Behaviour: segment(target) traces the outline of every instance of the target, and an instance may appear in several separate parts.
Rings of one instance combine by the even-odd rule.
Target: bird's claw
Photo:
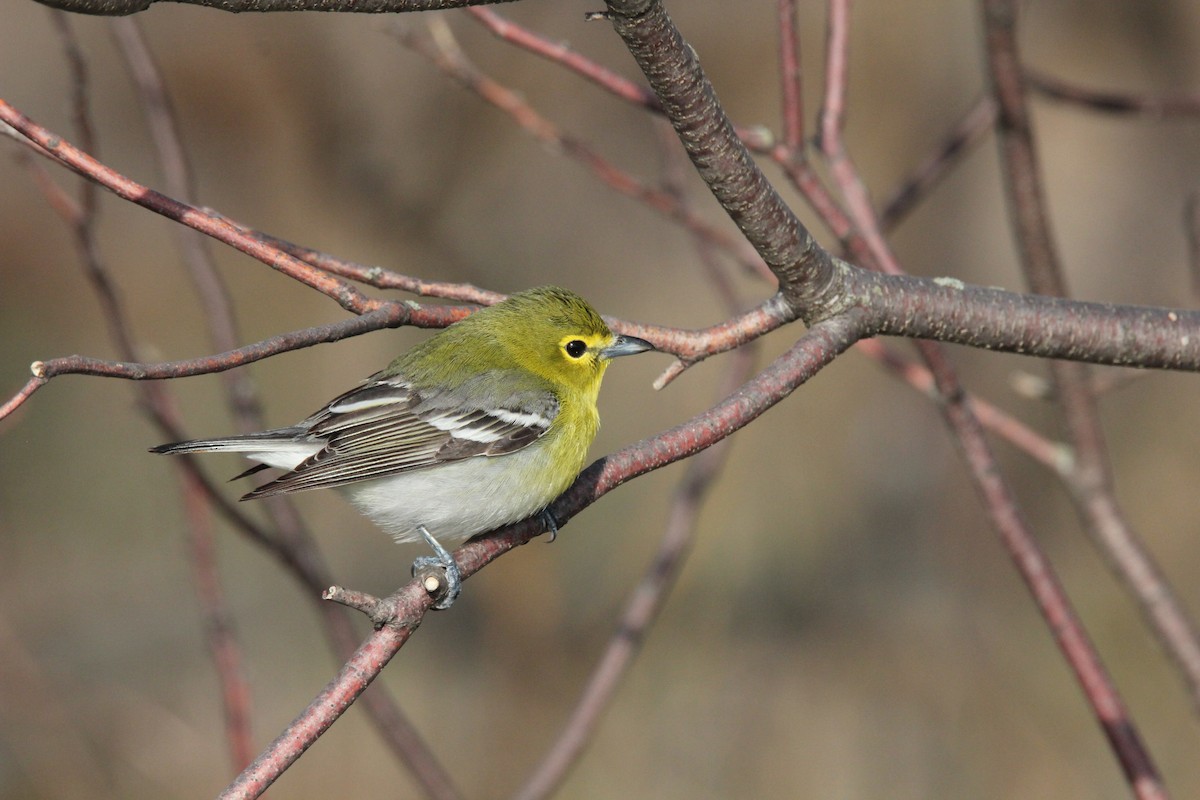
[[[545,508],[539,513],[539,517],[543,523],[549,535],[547,542],[551,543],[555,541],[559,532],[557,521],[549,508]]]
[[[419,557],[412,563],[412,573],[415,578],[426,574],[426,590],[435,596],[434,609],[443,610],[450,608],[461,592],[462,578],[459,568],[451,555],[428,531],[424,526],[420,526],[417,530],[436,555]],[[430,571],[441,571],[445,577],[444,584],[436,580]]]

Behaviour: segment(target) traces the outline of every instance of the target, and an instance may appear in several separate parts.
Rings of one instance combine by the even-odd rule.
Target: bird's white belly
[[[499,457],[473,457],[462,461],[343,486],[343,490],[356,508],[400,542],[418,540],[417,526],[423,526],[442,543],[460,542],[476,534],[524,519],[543,508],[564,490],[574,476],[574,470],[547,469],[546,461],[553,456],[546,449],[534,447]],[[562,475],[565,470],[568,476],[566,482],[559,477],[552,484],[533,476]]]

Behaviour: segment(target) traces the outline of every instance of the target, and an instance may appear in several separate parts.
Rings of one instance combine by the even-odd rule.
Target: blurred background
[[[1120,798],[1129,794],[1100,731],[979,506],[933,405],[852,352],[732,440],[729,464],[708,498],[682,579],[561,797]],[[204,204],[255,228],[359,262],[507,292],[554,281],[578,290],[608,315],[695,328],[727,317],[688,234],[530,137],[387,34],[390,18],[332,14],[240,15],[165,3],[137,16],[169,82]],[[7,798],[192,798],[213,796],[231,779],[217,687],[190,576],[178,481],[170,463],[145,452],[162,438],[138,410],[134,387],[120,380],[58,377],[0,427],[0,796]],[[468,797],[506,796],[552,743],[658,543],[681,464],[624,485],[572,521],[552,547],[536,541],[473,578],[452,613],[431,616],[382,677]],[[1193,306],[1182,209],[1200,185],[1200,121],[1100,115],[1036,99],[1034,109],[1049,201],[1070,285],[1083,299]],[[875,198],[884,198],[972,105],[985,86],[977,4],[864,0],[854,5],[847,142]],[[1043,469],[998,443],[1004,467],[1177,797],[1200,796],[1200,727],[1179,679],[1081,531],[1059,486]],[[30,361],[75,353],[114,358],[105,323],[65,228],[34,184],[21,145],[0,137],[0,394],[8,397],[26,381]],[[1200,613],[1200,385],[1194,375],[1148,374],[1103,398],[1120,500],[1192,613]],[[1200,90],[1200,5],[1190,1],[1028,3],[1020,34],[1027,64],[1087,87],[1157,94]],[[218,555],[253,691],[254,734],[264,745],[306,705],[337,668],[311,601],[263,552],[221,523]],[[891,237],[907,270],[1020,289],[992,137],[988,137]],[[678,163],[657,122],[558,69],[494,40],[466,16],[442,16],[476,64],[618,165],[655,184]],[[210,352],[202,317],[167,221],[105,195],[98,235],[145,361],[194,357]],[[775,4],[695,1],[671,6],[737,123],[779,129]],[[272,425],[293,423],[427,334],[399,329],[296,352],[250,366]],[[70,78],[48,10],[28,0],[0,0],[0,97],[71,141]],[[278,798],[414,796],[415,788],[360,709],[353,709],[270,790]],[[649,385],[669,360],[645,355],[609,372],[595,457],[680,422],[711,404],[731,359],[712,358],[656,394]],[[137,100],[105,19],[71,17],[87,60],[99,158],[150,187],[163,185]],[[396,546],[331,492],[296,498],[340,584],[384,595],[405,580],[417,546]],[[224,247],[214,249],[236,299],[243,343],[345,317],[335,303]],[[607,24],[583,22],[590,5],[541,1],[502,5],[500,11],[636,80],[636,69]],[[1054,408],[1011,390],[1016,373],[1045,374],[1043,363],[953,349],[968,386],[1055,439],[1062,431]],[[169,387],[195,436],[233,431],[219,377],[180,379]],[[822,76],[824,4],[801,3],[807,118],[816,119]],[[744,308],[771,290],[726,264]],[[698,213],[731,230],[694,178],[686,183]],[[800,335],[793,326],[761,342],[760,367]],[[203,461],[218,481],[244,468],[232,457]],[[55,180],[74,190],[70,174],[46,165]],[[410,15],[403,23],[421,34],[428,19]],[[815,217],[779,182],[807,222]]]

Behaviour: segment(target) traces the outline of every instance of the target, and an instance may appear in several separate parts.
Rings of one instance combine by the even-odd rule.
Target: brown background
[[[1095,723],[980,510],[931,405],[853,353],[734,439],[731,463],[711,497],[682,582],[562,797],[1127,797],[1127,791]],[[559,281],[615,316],[693,327],[722,318],[687,235],[529,137],[386,35],[386,18],[343,15],[239,15],[163,3],[138,17],[165,68],[206,204],[254,227],[349,258],[432,279],[461,280],[504,291]],[[144,452],[161,438],[138,413],[128,384],[70,376],[47,385],[0,433],[0,797],[189,798],[213,796],[229,778],[216,686],[191,588],[176,481],[167,463]],[[472,580],[452,613],[431,617],[384,677],[469,797],[499,797],[515,787],[556,733],[658,540],[678,465],[626,485],[572,522],[555,545],[526,546]],[[1034,106],[1054,223],[1071,284],[1081,298],[1191,306],[1182,215],[1186,195],[1200,187],[1198,123],[1100,116],[1039,101]],[[972,3],[863,1],[855,5],[848,143],[877,199],[926,154],[984,89],[978,12]],[[1178,680],[1080,531],[1060,490],[1042,469],[1000,445],[1007,471],[1178,797],[1200,796],[1200,731]],[[6,396],[25,381],[30,360],[74,353],[112,357],[103,320],[64,229],[36,190],[12,140],[0,140],[0,388]],[[1149,375],[1103,400],[1122,503],[1194,613],[1200,606],[1200,417],[1195,376]],[[1021,39],[1029,64],[1088,86],[1152,93],[1200,89],[1200,7],[1191,1],[1129,2],[1028,3]],[[336,668],[308,600],[254,547],[222,527],[221,559],[255,694],[255,735],[269,741]],[[990,137],[891,239],[908,270],[1016,288],[1020,285]],[[166,220],[106,198],[99,235],[147,360],[203,355],[206,338]],[[475,61],[615,162],[653,181],[663,172],[663,137],[649,118],[539,60],[499,44],[462,16],[446,17]],[[736,121],[779,128],[773,2],[671,4]],[[283,356],[250,368],[276,425],[297,420],[425,334],[389,331]],[[0,0],[0,96],[70,140],[69,81],[46,9],[26,0]],[[656,395],[648,385],[668,359],[650,355],[618,364],[606,382],[597,455],[681,421],[710,402],[726,362],[713,358]],[[271,791],[278,798],[411,796],[411,784],[355,709]],[[104,20],[73,17],[89,60],[100,157],[132,178],[162,185],[137,104]],[[298,498],[341,583],[381,594],[404,580],[415,546],[395,547],[332,493]],[[238,295],[243,342],[343,317],[335,304],[226,249],[217,249],[223,273]],[[505,12],[635,78],[629,57],[606,25],[581,21],[588,4],[541,2],[502,6]],[[1056,436],[1054,412],[1008,388],[1015,371],[1045,372],[1035,361],[954,350],[971,388]],[[172,387],[195,435],[231,431],[218,379],[201,376]],[[809,120],[818,105],[824,16],[814,1],[802,16]],[[792,328],[764,341],[760,363],[796,338]],[[231,457],[205,462],[219,478],[242,469]],[[746,307],[769,290],[738,276]],[[727,225],[692,179],[700,211]]]

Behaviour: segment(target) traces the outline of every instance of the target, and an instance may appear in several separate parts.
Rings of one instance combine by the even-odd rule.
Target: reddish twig
[[[466,12],[500,39],[546,60],[580,76],[603,90],[624,101],[661,115],[663,110],[658,98],[648,88],[624,78],[606,67],[574,51],[565,43],[551,41],[487,8],[473,7]],[[737,127],[737,134],[747,146],[759,152],[767,152],[774,144],[774,137],[761,127]]]
[[[406,275],[378,266],[370,266],[340,258],[334,255],[293,243],[266,233],[247,228],[240,228],[246,233],[321,270],[381,289],[399,290],[420,296],[428,296],[485,306],[502,301],[506,295],[469,284],[423,280]]]
[[[889,230],[906,217],[940,180],[974,147],[982,142],[995,123],[997,115],[996,103],[991,96],[984,96],[975,103],[945,137],[941,143],[903,179],[882,204],[879,215],[881,227]]]
[[[538,140],[584,165],[603,183],[621,194],[632,198],[681,225],[684,229],[727,252],[748,272],[762,274],[766,272],[761,260],[745,242],[717,228],[693,213],[669,193],[650,186],[602,156],[592,147],[579,138],[566,133],[535,109],[518,94],[477,70],[458,46],[448,26],[441,20],[434,18],[431,23],[432,41],[416,35],[407,26],[397,25],[391,28],[392,34],[402,45],[427,59],[450,77],[475,93],[482,99],[510,116],[519,127]]]
[[[1073,468],[1065,478],[1089,536],[1105,554],[1124,585],[1138,600],[1145,618],[1186,680],[1195,705],[1200,706],[1200,636],[1145,546],[1129,524],[1115,498],[1115,489],[1097,406],[1086,367],[1070,362],[1050,363],[1074,453]],[[1066,296],[1068,292],[1050,224],[1016,40],[1017,5],[1009,0],[983,0],[983,9],[989,70],[999,111],[999,132],[1006,190],[1024,272],[1032,290],[1041,294]]]
[[[1012,496],[995,466],[995,460],[973,415],[960,399],[943,405],[945,417],[955,432],[955,439],[971,468],[971,474],[1005,546],[1034,597],[1041,612],[1081,686],[1132,787],[1139,798],[1166,798],[1166,793],[1156,768],[1142,741],[1137,729],[1056,577],[1050,564],[1037,545]]]
[[[1048,74],[1025,68],[1024,77],[1029,86],[1051,99],[1080,106],[1092,111],[1119,114],[1136,114],[1161,119],[1200,116],[1200,93],[1195,92],[1161,96],[1147,94],[1141,95],[1092,89],[1078,86]]]
[[[143,103],[148,124],[165,177],[168,193],[190,203],[195,194],[192,173],[162,76],[136,22],[122,19],[113,21],[113,31]],[[448,775],[389,693],[382,689],[373,693],[365,706],[378,731],[430,797],[450,800],[458,796]],[[213,262],[207,239],[194,231],[177,226],[179,246],[205,312],[211,342],[217,351],[233,351],[240,337],[234,316],[232,299]],[[314,568],[319,572],[321,558],[315,544],[287,497],[267,504],[267,512],[278,532],[268,537],[262,532],[250,534],[295,570],[307,575],[309,591],[317,588],[312,581]],[[231,370],[223,372],[229,403],[238,428],[245,433],[266,428],[257,394],[247,372]],[[345,616],[322,604],[322,618],[332,643],[344,659],[354,650],[346,630]],[[242,769],[254,755],[247,737],[234,736],[237,769]],[[228,665],[229,658],[219,640],[214,647],[219,667]],[[214,492],[211,496],[221,508],[228,504]],[[238,694],[226,691],[232,701]]]
[[[184,468],[179,468],[185,504],[192,575],[203,614],[208,645],[220,683],[227,739],[233,766],[236,771],[244,769],[254,757],[255,747],[251,731],[251,696],[243,665],[241,649],[234,631],[234,625],[219,577],[209,506],[204,486]]]
[[[474,7],[466,11],[471,17],[500,39],[577,74],[613,95],[634,105],[661,112],[661,105],[651,90],[625,78],[608,68],[574,51],[566,43],[550,41],[488,8]]]
[[[39,373],[43,362],[32,363],[31,368],[33,375],[22,388],[0,406],[0,420],[4,419],[13,413],[39,389],[48,382],[48,379]]]
[[[241,775],[220,794],[221,800],[231,800],[258,797],[327,730],[362,693],[408,639],[416,625],[415,621],[410,624],[398,622],[381,626],[364,642],[344,664],[339,673],[279,737],[269,745]],[[403,590],[408,606],[417,607],[429,605],[429,598],[420,588],[410,585]]]
[[[111,21],[112,31],[142,105],[147,125],[164,178],[166,193],[186,203],[194,203],[196,195],[192,169],[182,142],[174,109],[159,68],[136,20],[131,17]],[[212,348],[216,352],[234,350],[241,339],[233,310],[233,300],[216,267],[208,238],[183,226],[173,226],[177,244],[202,306]],[[248,372],[226,371],[223,378],[237,431],[247,433],[264,428],[261,404]]]
[[[777,12],[779,35],[780,82],[782,94],[781,101],[781,111],[784,131],[783,146],[796,155],[802,151],[804,143],[804,131],[802,78],[796,0],[777,0]]]
[[[722,402],[686,422],[667,431],[627,447],[592,464],[549,509],[560,528],[575,515],[623,482],[704,450],[744,427],[816,374],[861,336],[861,320],[856,313],[815,325],[792,348]],[[220,796],[227,799],[257,797],[337,719],[403,645],[430,605],[430,599],[417,580],[396,591],[388,600],[396,616],[379,627],[309,708]],[[539,516],[469,541],[453,553],[464,578],[470,577],[492,561],[544,531],[544,523]]]
[[[97,152],[95,135],[89,110],[88,70],[86,60],[70,25],[69,15],[58,11],[52,11],[50,17],[63,48],[70,75],[72,121],[82,147],[89,152]],[[86,180],[78,185],[80,206],[77,226],[90,228],[96,211],[96,187]]]
[[[900,275],[904,273],[884,236],[860,173],[846,150],[842,134],[844,130],[848,79],[850,14],[850,0],[829,0],[825,88],[820,116],[821,124],[819,145],[843,199],[848,216],[854,225],[854,238],[862,238],[862,245],[870,254],[869,264],[890,275]]]
[[[215,373],[254,362],[272,355],[323,343],[333,342],[364,332],[401,325],[412,310],[392,304],[360,316],[337,322],[278,335],[230,352],[190,359],[156,363],[105,360],[76,355],[36,362],[34,374],[47,379],[66,374],[79,374],[135,380],[160,380]],[[431,307],[453,311],[452,307]],[[450,322],[457,315],[449,314]]]
[[[181,490],[186,506],[193,578],[205,623],[210,653],[221,689],[227,738],[234,767],[240,770],[250,761],[254,751],[250,725],[250,690],[242,666],[241,649],[232,628],[232,620],[216,570],[211,522],[208,506],[200,500],[202,488],[186,468],[180,467]],[[116,287],[102,259],[94,233],[98,207],[95,183],[80,179],[80,200],[78,204],[67,203],[50,179],[39,170],[39,184],[74,235],[81,263],[97,294],[105,320],[118,351],[127,359],[135,357],[130,326]],[[71,66],[73,109],[83,144],[89,150],[95,150],[95,139],[90,120],[86,64],[63,12],[54,12],[56,27]],[[140,393],[147,411],[152,418],[174,421],[177,415],[162,387],[144,386]]]
[[[558,788],[593,736],[604,710],[608,708],[617,689],[645,640],[649,629],[659,616],[693,543],[701,507],[709,489],[720,474],[728,455],[727,443],[721,443],[691,458],[686,472],[673,493],[666,528],[656,553],[628,598],[614,633],[600,658],[568,719],[549,750],[514,796],[515,800],[538,800],[552,795]],[[727,374],[721,394],[733,391],[748,375],[753,359],[752,349],[744,348],[734,353],[734,363]]]
[[[420,324],[431,327],[444,327],[466,314],[466,309],[450,306],[413,307],[409,304],[383,304],[375,310],[346,320],[278,335],[228,352],[191,359],[156,363],[106,360],[77,355],[34,362],[31,367],[34,377],[12,398],[0,407],[0,419],[14,411],[45,382],[58,375],[76,374],[137,380],[159,380],[220,372],[250,363],[280,353],[339,340],[370,331],[412,323],[416,319],[420,319]]]
[[[0,100],[0,120],[63,165],[96,182],[120,197],[219,240],[333,299],[346,309],[360,314],[376,309],[381,302],[367,297],[349,284],[313,268],[250,237],[226,221],[146,187],[114,171],[57,135],[38,125],[4,100]]]

